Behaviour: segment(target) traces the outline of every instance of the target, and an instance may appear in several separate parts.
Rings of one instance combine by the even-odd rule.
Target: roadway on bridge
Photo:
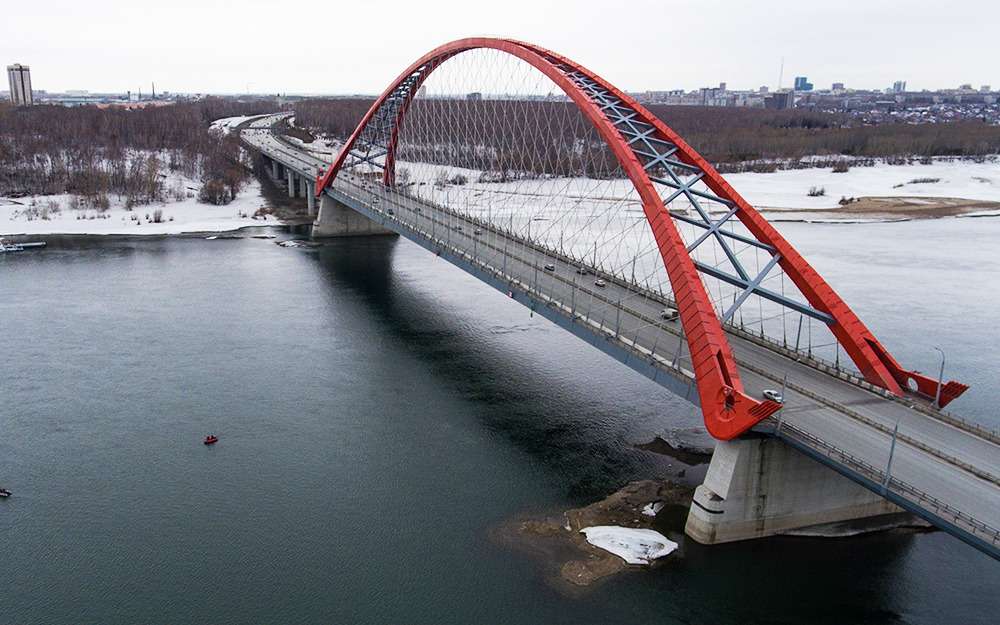
[[[984,434],[957,421],[946,422],[916,400],[888,398],[857,383],[791,358],[779,348],[729,326],[728,335],[747,394],[759,397],[764,389],[781,389],[785,379],[785,407],[778,414],[784,437],[793,439],[857,473],[880,483],[888,463],[893,429],[898,424],[899,435],[892,458],[890,491],[994,545],[1000,544],[995,528],[1000,528],[1000,450],[993,432]],[[661,319],[660,313],[671,300],[589,266],[586,276],[577,272],[577,266],[553,250],[540,249],[518,236],[423,200],[399,193],[377,193],[370,182],[343,171],[328,193],[424,246],[445,250],[501,277],[515,291],[529,295],[553,312],[588,328],[598,339],[616,343],[637,363],[652,364],[668,387],[697,402],[686,342],[682,340],[680,322]],[[276,117],[259,118],[242,131],[244,141],[302,175],[313,177],[329,164],[323,158],[280,139],[269,130]],[[599,276],[607,283],[603,288],[594,284]]]

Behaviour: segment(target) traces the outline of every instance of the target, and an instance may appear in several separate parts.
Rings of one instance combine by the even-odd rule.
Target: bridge
[[[291,195],[306,197],[315,237],[397,234],[427,249],[697,406],[716,445],[704,484],[697,488],[685,531],[697,541],[715,543],[760,537],[858,519],[891,519],[905,510],[997,559],[1000,553],[1000,433],[942,409],[969,387],[906,369],[790,243],[671,128],[622,91],[574,61],[529,43],[477,37],[442,45],[411,64],[382,92],[333,159],[275,130],[291,113],[262,116],[241,127],[243,144],[262,155]]]

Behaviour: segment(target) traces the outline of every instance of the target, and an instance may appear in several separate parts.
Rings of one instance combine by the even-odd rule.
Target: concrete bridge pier
[[[288,197],[292,198],[296,197],[296,174],[290,169],[286,168],[287,177],[287,181]]]
[[[685,527],[686,534],[701,544],[715,544],[789,533],[824,535],[842,535],[889,527],[911,519],[900,508],[831,469],[794,449],[777,438],[756,437],[717,442],[704,483],[696,489]],[[854,521],[847,526],[829,526]]]
[[[281,166],[277,160],[271,159],[272,178],[276,180],[280,180],[281,176]]]
[[[391,230],[383,227],[338,201],[323,193],[320,201],[319,212],[314,222],[312,233],[313,238],[352,236],[387,235],[396,234]]]
[[[316,211],[315,186],[315,181],[303,178],[304,190],[307,200],[307,215],[311,216],[315,215]]]

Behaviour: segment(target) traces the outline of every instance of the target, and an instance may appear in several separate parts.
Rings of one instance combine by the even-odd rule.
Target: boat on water
[[[21,245],[16,243],[10,242],[5,239],[0,238],[0,253],[16,252],[23,251],[24,247]]]
[[[5,498],[10,497],[12,493],[8,490],[3,488],[0,488],[0,498]]]
[[[206,445],[212,445],[218,442],[218,437],[214,435],[210,435],[206,436],[203,442]]]
[[[15,242],[0,238],[0,253],[15,252],[19,252],[31,248],[40,248],[46,246],[46,242],[42,241],[34,242]]]

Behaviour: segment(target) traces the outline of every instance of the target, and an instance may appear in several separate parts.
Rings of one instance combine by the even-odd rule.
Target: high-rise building
[[[14,64],[7,67],[10,96],[12,103],[17,106],[33,105],[33,97],[29,67],[21,64]]]
[[[813,84],[809,82],[807,76],[799,76],[794,78],[794,91],[811,91],[813,88]]]
[[[895,93],[902,93],[906,91],[906,81],[896,81],[893,83],[892,92]]]
[[[770,95],[765,98],[765,108],[781,110],[794,108],[794,90],[783,89]]]

